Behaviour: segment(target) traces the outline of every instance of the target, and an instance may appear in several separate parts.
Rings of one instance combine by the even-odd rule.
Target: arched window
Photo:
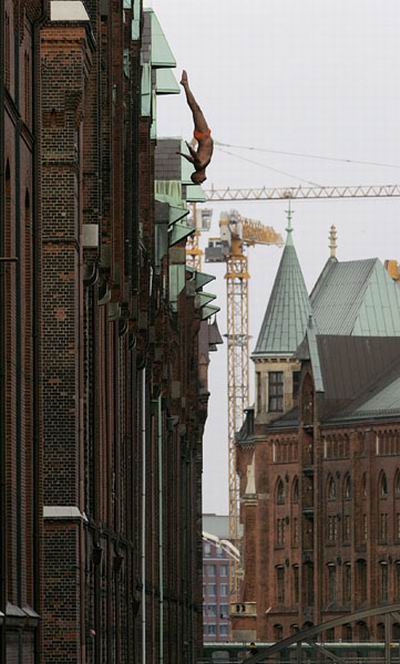
[[[282,625],[278,624],[275,624],[273,628],[273,637],[275,641],[279,641],[282,640],[283,634],[283,629]]]
[[[388,601],[388,566],[385,560],[380,563],[380,599],[383,603]]]
[[[400,471],[398,470],[397,470],[395,475],[394,488],[396,498],[400,498]]]
[[[356,568],[357,576],[356,580],[357,584],[358,595],[361,603],[365,602],[367,598],[367,567],[365,559],[358,559],[356,562]]]
[[[392,629],[392,639],[396,641],[400,641],[400,624],[396,622],[396,623],[393,624]]]
[[[385,641],[385,627],[384,623],[378,623],[377,625],[377,629],[376,633],[377,641],[381,641],[379,642]]]
[[[359,636],[359,640],[362,641],[368,641],[369,639],[369,630],[367,625],[365,622],[361,621],[362,622],[357,623]]]
[[[336,485],[336,483],[332,475],[329,475],[327,482],[327,496],[328,500],[335,500],[337,496]]]
[[[283,565],[276,566],[276,600],[278,605],[285,605],[285,569]]]
[[[285,489],[283,481],[280,477],[277,482],[276,493],[276,503],[279,504],[284,504],[285,502]]]
[[[350,500],[352,496],[352,486],[351,479],[350,475],[346,475],[344,479],[344,490],[343,492],[345,501],[346,500]]]
[[[367,495],[368,490],[367,483],[367,476],[366,472],[364,472],[362,478],[362,493],[363,497],[366,497]]]
[[[26,123],[29,127],[31,116],[31,78],[30,57],[28,52],[25,52],[24,57],[24,94],[25,116]]]
[[[295,477],[292,484],[292,502],[296,505],[299,501],[299,482],[297,477]]]
[[[379,479],[379,494],[381,498],[384,498],[388,496],[388,486],[386,474],[382,472]]]
[[[351,624],[344,624],[342,630],[342,640],[345,642],[352,642],[352,628]]]

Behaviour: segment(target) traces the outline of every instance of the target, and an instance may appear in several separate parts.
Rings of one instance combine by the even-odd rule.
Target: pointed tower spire
[[[336,258],[337,242],[337,233],[335,225],[332,225],[330,228],[329,240],[330,240],[329,246],[330,250],[330,254],[331,258]]]
[[[289,198],[289,206],[287,211],[286,209],[287,219],[287,226],[285,230],[287,231],[286,246],[291,245],[293,245],[293,239],[292,235],[293,231],[292,222],[292,218],[294,213],[291,208],[291,201]]]
[[[311,308],[306,287],[293,240],[292,218],[293,214],[289,200],[289,208],[287,212],[287,239],[259,335],[253,357],[283,356],[290,356],[296,349],[303,339],[306,331],[308,318],[311,313]]]

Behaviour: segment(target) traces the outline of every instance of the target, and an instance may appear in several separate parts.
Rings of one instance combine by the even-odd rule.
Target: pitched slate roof
[[[400,288],[390,277],[381,262],[377,258],[355,261],[339,262],[334,258],[329,258],[310,296],[311,304],[316,323],[320,334],[369,336],[400,336]]]
[[[287,229],[287,239],[259,335],[253,357],[266,356],[286,355],[294,352],[303,339],[311,309],[308,295],[304,279],[293,242],[292,229],[290,223]]]

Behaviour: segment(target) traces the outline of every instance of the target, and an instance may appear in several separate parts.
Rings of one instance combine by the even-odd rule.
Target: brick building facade
[[[235,639],[276,641],[300,629],[361,609],[397,602],[400,596],[400,558],[398,552],[400,529],[400,406],[398,385],[400,378],[400,290],[378,259],[338,262],[333,251],[309,297],[306,290],[289,227],[288,238],[254,354],[257,382],[255,407],[250,409],[237,441],[242,506],[244,575],[242,588],[243,616],[232,607],[233,634]],[[329,640],[384,640],[384,620],[373,619],[331,630],[325,637]],[[391,638],[399,639],[400,623],[393,623]]]
[[[185,267],[185,241],[194,228],[185,221],[189,202],[202,196],[200,188],[192,187],[179,155],[168,155],[173,175],[163,168],[169,142],[157,141],[156,97],[180,91],[172,73],[175,61],[153,11],[143,11],[140,1],[96,3],[58,0],[45,7],[10,3],[1,12],[5,62],[0,144],[5,167],[1,183],[2,257],[17,257],[19,261],[2,264],[1,294],[3,415],[1,437],[1,571],[0,608],[2,661],[47,664],[118,662],[195,662],[202,640],[202,592],[201,495],[202,435],[207,414],[209,353],[220,340],[213,318],[217,310],[202,287],[213,278]]]

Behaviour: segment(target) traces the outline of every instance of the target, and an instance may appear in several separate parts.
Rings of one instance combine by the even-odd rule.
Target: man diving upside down
[[[186,71],[184,69],[180,82],[185,92],[187,102],[192,112],[195,128],[194,133],[194,137],[198,143],[197,150],[193,148],[191,144],[186,142],[190,155],[179,153],[193,165],[196,171],[191,175],[192,182],[196,184],[200,184],[206,180],[205,170],[211,160],[213,152],[213,140],[211,137],[211,131],[204,116],[202,111],[189,87],[188,79]]]

